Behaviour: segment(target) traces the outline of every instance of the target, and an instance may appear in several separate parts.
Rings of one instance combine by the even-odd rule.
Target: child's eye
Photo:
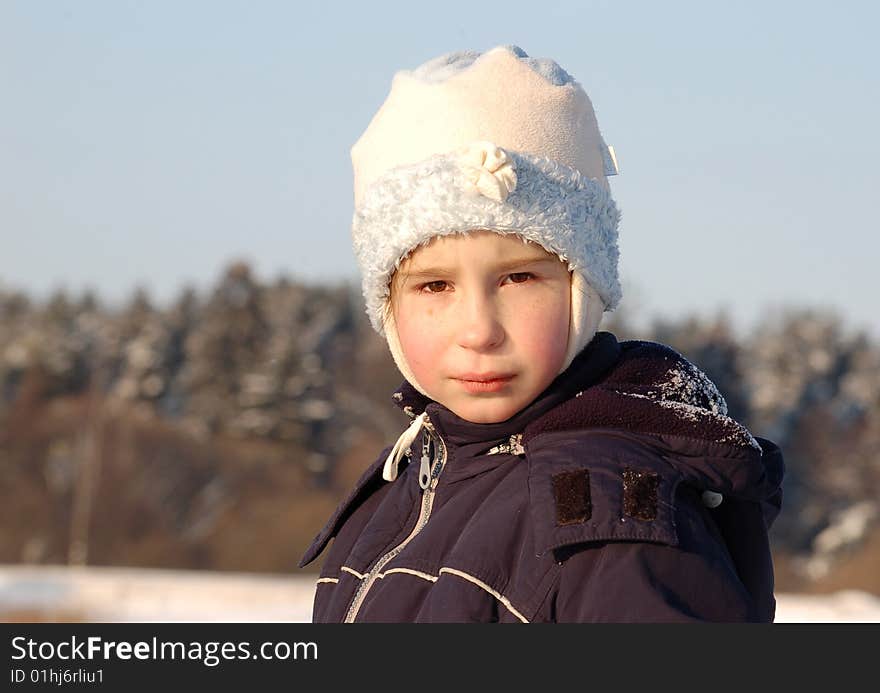
[[[534,277],[533,273],[527,272],[519,272],[508,275],[508,279],[513,283],[523,283]]]
[[[448,283],[443,280],[437,280],[430,282],[426,283],[420,286],[420,290],[429,293],[440,293],[446,290]]]

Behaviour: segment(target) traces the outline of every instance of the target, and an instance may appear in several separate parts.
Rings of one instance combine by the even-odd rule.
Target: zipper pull
[[[431,471],[430,444],[430,440],[426,431],[423,435],[422,457],[420,461],[419,484],[422,489],[426,490],[430,484],[432,479]]]
[[[387,458],[383,467],[383,479],[390,482],[395,480],[398,475],[398,466],[399,462],[405,455],[406,450],[416,438],[428,414],[424,412],[413,420],[409,427],[404,431],[395,443]]]

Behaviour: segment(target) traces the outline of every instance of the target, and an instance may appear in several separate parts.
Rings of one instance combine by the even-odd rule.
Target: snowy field
[[[310,618],[314,581],[312,577],[265,576],[252,574],[106,568],[82,568],[0,565],[0,621],[175,622],[308,622]],[[844,591],[829,595],[778,594],[777,622],[880,622],[880,597],[857,591]]]

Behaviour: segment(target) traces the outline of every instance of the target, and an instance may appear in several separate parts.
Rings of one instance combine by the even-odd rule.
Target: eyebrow
[[[558,258],[553,257],[534,256],[530,257],[515,258],[505,262],[501,262],[493,266],[493,270],[499,272],[509,271],[523,267],[539,264],[552,263],[559,262]],[[417,269],[403,272],[403,276],[414,278],[427,277],[448,276],[454,273],[449,267],[436,266]]]

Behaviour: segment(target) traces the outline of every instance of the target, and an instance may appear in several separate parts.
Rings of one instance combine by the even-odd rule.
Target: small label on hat
[[[611,176],[620,174],[616,155],[612,146],[605,144],[602,152],[603,156],[604,172],[604,176]]]

